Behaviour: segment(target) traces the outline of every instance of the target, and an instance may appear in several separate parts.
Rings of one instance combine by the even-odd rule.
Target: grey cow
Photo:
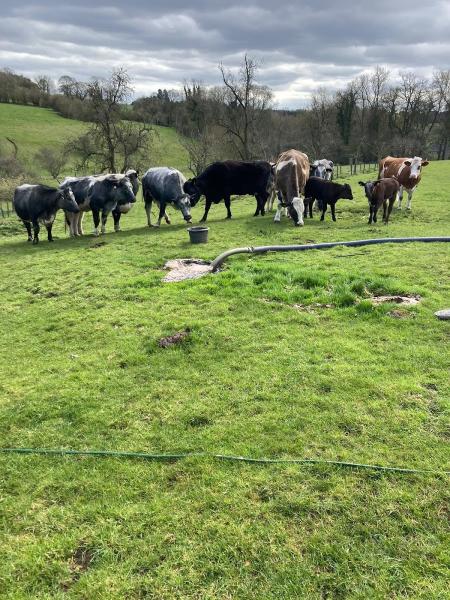
[[[166,167],[155,167],[148,170],[142,178],[142,188],[148,225],[150,227],[152,226],[151,219],[151,211],[153,199],[159,206],[159,215],[156,227],[160,226],[163,216],[167,224],[171,223],[166,211],[167,204],[172,203],[176,208],[182,212],[184,221],[191,222],[189,195],[183,191],[183,186],[186,180],[182,173],[174,168]]]
[[[334,164],[332,160],[326,159],[318,159],[313,162],[310,167],[310,176],[315,176],[325,180],[329,181],[333,179],[333,174]]]
[[[39,241],[40,222],[46,225],[49,243],[53,241],[52,232],[52,227],[58,210],[63,209],[73,214],[78,213],[79,209],[72,191],[69,186],[64,189],[58,188],[54,188],[44,185],[36,184],[38,185],[23,184],[15,189],[13,205],[16,212],[23,222],[27,230],[28,236],[28,241],[32,241],[36,245]],[[34,239],[30,227],[33,226]]]
[[[85,212],[91,210],[93,214],[94,226],[94,235],[99,235],[100,211],[101,213],[101,233],[105,233],[107,216],[111,212],[116,210],[121,213],[128,212],[136,200],[132,184],[129,177],[123,174],[109,174],[103,175],[80,177],[68,177],[61,184],[62,188],[70,186],[80,209],[80,215],[71,216],[66,211],[66,218],[70,228],[71,236],[83,235],[82,218]]]

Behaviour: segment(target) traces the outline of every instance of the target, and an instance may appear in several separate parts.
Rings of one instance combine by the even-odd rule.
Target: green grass
[[[0,239],[0,434],[2,446],[88,448],[158,452],[200,451],[271,457],[307,457],[448,470],[448,322],[438,321],[432,313],[449,305],[449,248],[444,244],[383,246],[230,258],[220,274],[177,284],[161,284],[163,263],[173,257],[213,258],[224,249],[239,246],[397,236],[442,235],[448,234],[450,162],[430,163],[415,196],[412,212],[394,210],[390,226],[368,227],[366,200],[351,177],[356,202],[338,201],[336,222],[307,221],[304,228],[294,228],[288,219],[274,225],[272,216],[253,218],[254,199],[238,199],[232,203],[233,219],[227,222],[223,204],[211,207],[209,244],[191,247],[180,213],[171,210],[173,225],[148,230],[141,201],[123,219],[123,232],[101,238],[67,239],[59,215],[55,243],[31,247],[12,217],[2,224],[4,234]],[[425,598],[448,598],[448,476],[403,475],[317,466],[254,466],[193,459],[168,464],[112,459],[0,455],[0,598],[91,598],[220,599]],[[367,299],[377,293],[421,294],[421,304],[406,308],[388,304],[374,309]],[[158,348],[157,340],[189,326],[191,337],[178,347]],[[200,218],[203,206],[194,208],[194,222]]]
[[[79,121],[63,118],[50,109],[0,103],[0,140],[4,140],[6,136],[13,139],[19,147],[18,158],[36,175],[38,180],[51,179],[34,160],[36,153],[42,146],[63,149],[66,142],[71,138],[81,135],[89,125]],[[149,166],[170,165],[180,169],[186,169],[187,157],[186,152],[179,142],[177,133],[173,129],[157,126],[153,126],[156,133],[154,144],[154,149]],[[71,168],[73,164],[73,160],[64,171],[67,175],[73,174]],[[4,150],[12,151],[12,146],[6,142],[3,143]]]

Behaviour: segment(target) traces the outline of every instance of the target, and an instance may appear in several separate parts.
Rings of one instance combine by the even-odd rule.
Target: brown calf
[[[400,185],[399,181],[394,177],[390,177],[388,178],[383,178],[373,182],[364,182],[360,181],[359,185],[363,186],[369,203],[369,211],[370,211],[368,224],[377,223],[377,212],[383,205],[383,221],[387,225],[395,199],[399,191]]]

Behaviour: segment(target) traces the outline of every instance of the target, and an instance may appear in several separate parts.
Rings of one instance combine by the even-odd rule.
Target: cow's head
[[[125,173],[125,174],[129,179],[131,183],[134,195],[136,196],[139,190],[139,183],[140,185],[139,176],[139,170],[132,169],[128,169]]]
[[[287,208],[289,215],[293,221],[296,226],[303,226],[304,224],[303,218],[304,210],[304,203],[301,197],[294,197],[292,202],[288,203]]]
[[[202,194],[202,191],[199,186],[198,179],[194,177],[194,178],[187,180],[183,185],[183,191],[189,196],[190,206],[194,207],[198,202]]]
[[[326,167],[322,162],[316,161],[310,166],[310,176],[315,176],[325,180],[326,177]]]
[[[184,220],[189,223],[193,220],[192,219],[190,211],[191,205],[189,196],[182,196],[173,202],[175,205],[182,213]]]
[[[430,163],[426,160],[424,160],[420,157],[415,157],[404,161],[404,164],[410,168],[410,178],[416,179],[420,176],[422,167],[426,166]]]
[[[116,202],[118,206],[123,205],[130,204],[136,202],[136,199],[131,182],[128,176],[117,177],[113,176],[107,180],[114,191],[114,195]]]
[[[359,185],[363,187],[365,192],[366,197],[370,205],[371,202],[373,189],[374,187],[374,182],[369,181],[369,182],[358,181]]]
[[[345,184],[341,186],[341,189],[339,197],[342,199],[346,199],[353,200],[353,197],[351,188],[349,184]]]
[[[66,187],[59,190],[58,195],[57,203],[58,207],[69,212],[78,213],[80,210],[73,193],[70,187]]]

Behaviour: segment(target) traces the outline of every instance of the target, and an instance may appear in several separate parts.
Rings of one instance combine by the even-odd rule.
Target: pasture
[[[449,324],[435,319],[434,311],[449,306],[449,247],[443,244],[407,244],[230,258],[222,272],[194,281],[163,285],[163,264],[171,258],[192,257],[212,259],[223,250],[237,246],[300,243],[379,237],[448,235],[450,163],[430,163],[414,198],[412,212],[394,210],[389,225],[367,226],[368,211],[358,175],[349,178],[356,202],[338,200],[336,221],[315,219],[296,229],[285,217],[276,225],[272,214],[254,219],[255,199],[238,199],[232,202],[233,220],[226,221],[224,203],[211,207],[209,244],[191,246],[181,214],[171,210],[172,225],[148,229],[141,198],[122,220],[122,232],[114,234],[110,218],[106,236],[68,239],[60,213],[54,231],[56,243],[31,246],[15,216],[6,220],[0,230],[0,409],[1,446],[123,450],[168,453],[196,451],[262,457],[309,457],[448,471],[448,352]],[[0,594],[3,599],[34,598],[277,599],[286,598],[443,598],[448,596],[448,476],[401,474],[325,466],[251,465],[196,458],[169,463],[107,458],[67,458],[0,454],[1,543]],[[371,305],[372,295],[399,294],[422,296],[416,306]],[[159,338],[190,329],[182,344],[159,348]],[[194,225],[202,216],[203,200],[193,210]],[[85,230],[91,232],[91,216],[87,214]]]

